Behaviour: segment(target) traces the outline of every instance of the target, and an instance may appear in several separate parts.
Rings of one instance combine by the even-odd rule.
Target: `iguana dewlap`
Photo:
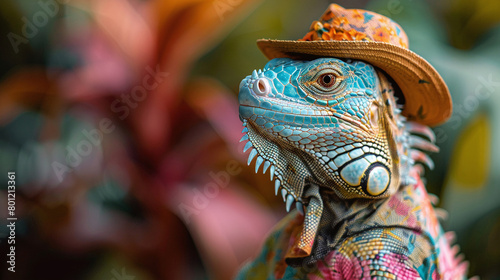
[[[465,279],[467,264],[455,257],[458,249],[450,247],[451,235],[443,232],[431,203],[431,198],[419,178],[423,167],[415,162],[421,162],[432,168],[432,162],[423,151],[437,151],[431,130],[423,125],[407,121],[401,114],[402,104],[397,103],[399,94],[388,75],[367,63],[350,59],[322,58],[307,60],[295,60],[288,58],[276,58],[268,62],[264,69],[255,71],[241,82],[239,95],[240,117],[244,125],[242,141],[248,140],[244,149],[249,152],[248,164],[255,160],[255,170],[269,173],[277,194],[283,197],[287,211],[296,207],[275,229],[266,242],[259,256],[242,270],[236,279]]]

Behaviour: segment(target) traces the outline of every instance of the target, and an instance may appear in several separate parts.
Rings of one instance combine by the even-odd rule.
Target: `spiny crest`
[[[402,185],[415,184],[416,182],[415,178],[411,177],[410,172],[415,166],[416,163],[422,163],[432,170],[434,168],[434,164],[432,160],[425,152],[438,152],[439,148],[434,144],[435,140],[435,135],[429,127],[421,124],[409,121],[405,121],[405,117],[399,115],[403,131],[401,136],[396,139],[397,142],[401,144],[403,148],[400,157],[403,171],[406,171],[401,174]]]

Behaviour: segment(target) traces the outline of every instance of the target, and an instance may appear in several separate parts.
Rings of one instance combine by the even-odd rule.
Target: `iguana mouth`
[[[264,108],[252,105],[240,104],[240,120],[254,116],[279,122],[285,124],[292,124],[297,127],[306,127],[311,123],[319,127],[323,126],[327,126],[331,123],[337,122],[356,130],[360,129],[367,132],[371,132],[370,128],[366,125],[359,121],[357,121],[348,116],[337,113],[335,110],[331,111],[324,111],[326,110],[330,110],[330,108],[316,108],[312,109],[305,106],[296,106],[292,108],[287,108],[290,112],[283,112],[283,110],[274,110],[271,108]],[[289,103],[281,101],[277,99],[272,99],[272,103],[285,107],[290,105]],[[304,119],[309,118],[311,122],[303,123],[297,122],[296,118]],[[280,119],[276,119],[275,114],[280,114],[284,116]],[[253,110],[247,112],[244,110]],[[318,118],[322,118],[322,120],[318,120]],[[242,113],[245,116],[241,116]]]

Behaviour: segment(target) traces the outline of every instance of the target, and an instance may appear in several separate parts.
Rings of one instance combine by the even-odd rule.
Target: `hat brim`
[[[450,117],[452,112],[452,101],[447,86],[437,71],[424,59],[417,54],[407,49],[384,42],[360,41],[304,41],[282,40],[270,40],[262,39],[257,41],[257,45],[268,59],[286,57],[294,59],[310,59],[316,57],[326,57],[347,58],[365,61],[383,70],[397,83],[405,98],[405,105],[402,113],[410,120],[430,126],[434,126],[442,123]]]

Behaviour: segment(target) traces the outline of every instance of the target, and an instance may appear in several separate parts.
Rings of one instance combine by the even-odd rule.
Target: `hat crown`
[[[368,41],[389,43],[407,49],[409,45],[408,38],[402,27],[389,18],[373,12],[360,9],[346,9],[336,4],[331,4],[322,16],[319,21],[315,21],[311,24],[310,31],[299,41]]]

